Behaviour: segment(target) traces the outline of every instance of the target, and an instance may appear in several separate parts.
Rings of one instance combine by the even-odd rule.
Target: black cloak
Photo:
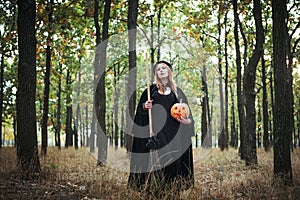
[[[194,128],[194,121],[190,112],[191,124],[186,125],[179,122],[171,116],[170,111],[173,104],[177,103],[181,100],[184,103],[188,104],[186,97],[180,88],[177,88],[178,97],[172,92],[168,95],[161,95],[158,91],[156,85],[150,85],[150,92],[152,101],[152,116],[153,132],[159,142],[159,147],[157,150],[150,150],[146,146],[149,140],[149,122],[148,111],[143,109],[143,105],[147,100],[147,90],[144,91],[141,96],[139,101],[134,119],[134,123],[132,133],[133,141],[130,160],[130,172],[128,181],[128,185],[136,189],[142,190],[145,185],[149,173],[158,172],[161,176],[161,182],[170,183],[179,182],[180,187],[183,189],[187,189],[194,184],[194,179],[193,158],[191,137],[195,135]],[[157,157],[153,159],[153,151]],[[148,153],[151,151],[152,154]]]

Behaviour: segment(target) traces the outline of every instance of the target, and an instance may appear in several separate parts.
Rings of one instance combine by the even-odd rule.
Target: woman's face
[[[157,75],[159,79],[167,78],[169,76],[168,67],[166,65],[162,64],[158,64],[155,70],[156,70]]]

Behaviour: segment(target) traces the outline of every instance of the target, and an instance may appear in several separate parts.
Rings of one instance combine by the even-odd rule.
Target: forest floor
[[[124,150],[116,151],[110,147],[108,157],[111,159],[107,165],[100,167],[96,167],[96,160],[94,154],[91,154],[87,148],[80,148],[76,150],[72,148],[58,150],[54,147],[48,147],[48,151],[47,156],[40,156],[40,160],[42,172],[30,180],[24,180],[18,171],[16,165],[16,150],[12,147],[3,147],[0,151],[0,199],[63,199],[80,199],[84,200],[95,199],[111,200],[118,199],[155,199],[155,195],[145,191],[139,192],[128,189],[126,184],[128,177],[128,158]],[[184,191],[179,194],[173,191],[164,191],[164,195],[158,199],[203,199],[207,200],[228,199],[283,199],[300,199],[300,148],[296,149],[291,153],[293,174],[293,184],[286,187],[273,179],[273,151],[267,153],[262,149],[258,149],[258,166],[254,168],[250,168],[245,166],[244,162],[240,160],[236,149],[230,149],[222,152],[218,149],[205,150],[200,148],[194,150],[194,160],[195,182],[194,188]]]

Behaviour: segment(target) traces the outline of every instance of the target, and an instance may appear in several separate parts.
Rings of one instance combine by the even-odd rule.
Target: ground
[[[54,147],[49,147],[47,156],[40,156],[42,173],[33,175],[33,177],[25,180],[17,169],[16,150],[12,147],[3,147],[0,151],[0,199],[61,199],[140,199],[156,199],[155,195],[143,191],[139,192],[128,189],[126,184],[127,182],[129,165],[128,158],[125,150],[115,150],[110,147],[108,157],[109,162],[103,167],[96,166],[95,154],[90,153],[88,149],[83,147],[76,150],[72,148],[63,148],[60,150]],[[230,149],[222,152],[218,149],[200,149],[194,149],[194,155],[195,187],[179,194],[174,193],[174,191],[164,191],[164,195],[160,199],[269,199],[300,199],[300,149],[295,149],[292,153],[293,184],[289,186],[284,186],[273,179],[273,155],[272,151],[266,153],[262,149],[258,149],[258,166],[250,168],[245,166],[244,162],[240,160],[236,149]]]

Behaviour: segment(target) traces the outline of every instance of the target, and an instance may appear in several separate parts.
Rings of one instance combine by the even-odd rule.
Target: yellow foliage
[[[13,141],[14,139],[14,137],[13,130],[9,129],[4,129],[3,134],[3,140],[5,141],[6,140]]]

